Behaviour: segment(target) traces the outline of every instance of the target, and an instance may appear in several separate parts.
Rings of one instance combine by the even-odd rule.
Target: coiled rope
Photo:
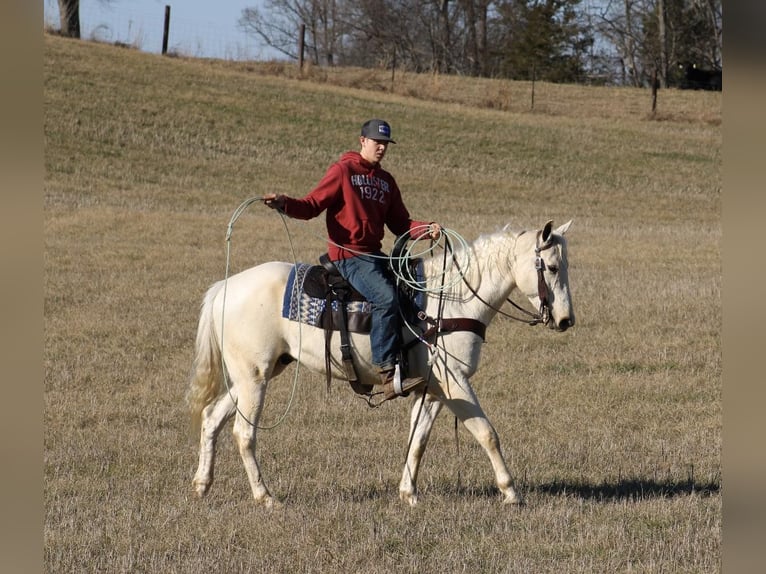
[[[452,229],[442,228],[438,241],[432,241],[426,231],[429,226],[420,226],[413,229],[409,234],[416,237],[399,253],[393,251],[389,256],[389,265],[399,281],[415,291],[431,294],[441,294],[463,280],[463,275],[469,270],[471,259],[471,252],[465,239]],[[447,266],[445,260],[440,273],[434,273],[427,277],[421,277],[413,276],[413,269],[407,264],[411,260],[429,255],[439,246],[452,253],[457,265]],[[432,286],[427,288],[429,281]],[[423,242],[428,245],[423,247]]]
[[[315,237],[355,254],[373,258],[388,259],[389,265],[398,281],[415,291],[431,294],[441,294],[462,280],[464,275],[470,267],[471,253],[464,238],[452,229],[442,228],[439,240],[433,241],[427,232],[429,225],[413,228],[410,233],[416,237],[403,251],[385,256],[359,252],[337,244],[327,238],[311,233]],[[264,201],[259,197],[252,197],[241,203],[231,216],[226,233],[226,258],[221,317],[221,338],[222,374],[227,391],[239,415],[252,426],[260,430],[270,430],[280,426],[287,416],[296,395],[302,351],[302,323],[298,321],[298,349],[291,393],[284,411],[275,424],[264,427],[255,425],[241,411],[231,391],[230,381],[223,356],[225,315],[228,280],[231,266],[231,242],[235,223],[253,203]],[[454,258],[459,253],[462,259],[457,261],[458,265],[451,266],[443,265],[441,273],[425,277],[415,277],[407,262],[414,258],[429,256],[439,247],[443,247],[445,254],[450,250]],[[297,270],[298,263],[294,245],[287,221],[287,217],[281,210],[277,210],[285,230],[294,266]],[[404,324],[414,334],[413,327],[405,319]],[[298,305],[298,316],[300,316],[301,297],[297,297]],[[299,294],[302,286],[296,283],[293,287]],[[451,272],[454,276],[448,277]]]

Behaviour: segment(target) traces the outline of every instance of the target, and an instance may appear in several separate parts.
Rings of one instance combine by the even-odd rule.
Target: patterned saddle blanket
[[[336,330],[342,321],[341,302],[335,295],[332,287],[328,282],[328,271],[320,265],[312,265],[300,263],[292,267],[284,292],[282,316],[293,321],[299,321],[308,325]],[[348,330],[357,333],[369,333],[371,320],[371,305],[356,291],[348,290],[346,306],[348,317]]]
[[[326,268],[321,265],[298,263],[292,267],[286,285],[283,297],[282,316],[290,320],[326,329],[339,330],[343,316],[341,308],[342,300],[346,300],[347,326],[349,332],[366,334],[370,332],[372,305],[362,295],[345,283],[339,290],[337,285],[330,284],[333,280]]]

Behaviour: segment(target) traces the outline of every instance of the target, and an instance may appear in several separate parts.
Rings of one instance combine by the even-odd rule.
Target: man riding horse
[[[347,151],[328,170],[316,187],[301,200],[278,194],[267,194],[263,198],[266,205],[294,218],[308,220],[326,211],[326,223],[328,234],[328,256],[345,280],[372,304],[372,318],[370,336],[373,364],[379,373],[386,400],[407,394],[424,386],[426,382],[422,377],[405,377],[399,360],[401,337],[397,289],[394,281],[387,268],[388,258],[381,250],[385,226],[398,236],[409,232],[413,239],[425,236],[438,239],[442,229],[438,223],[413,220],[403,202],[400,190],[393,176],[380,165],[390,143],[394,143],[389,123],[379,119],[371,119],[363,124],[359,138],[361,151]]]

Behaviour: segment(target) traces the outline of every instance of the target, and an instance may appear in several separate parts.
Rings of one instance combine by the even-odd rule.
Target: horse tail
[[[223,282],[217,282],[207,292],[202,303],[195,344],[195,356],[192,369],[191,379],[186,398],[191,414],[193,427],[196,432],[200,430],[201,414],[204,408],[208,405],[220,394],[223,384],[223,374],[221,350],[218,337],[215,331],[213,317],[214,301],[223,286]]]

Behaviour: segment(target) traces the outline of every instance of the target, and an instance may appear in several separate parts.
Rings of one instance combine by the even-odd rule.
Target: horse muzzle
[[[568,317],[564,317],[557,321],[551,320],[548,324],[549,328],[553,329],[559,332],[563,332],[567,331],[571,327],[573,327],[575,322],[573,318]]]

